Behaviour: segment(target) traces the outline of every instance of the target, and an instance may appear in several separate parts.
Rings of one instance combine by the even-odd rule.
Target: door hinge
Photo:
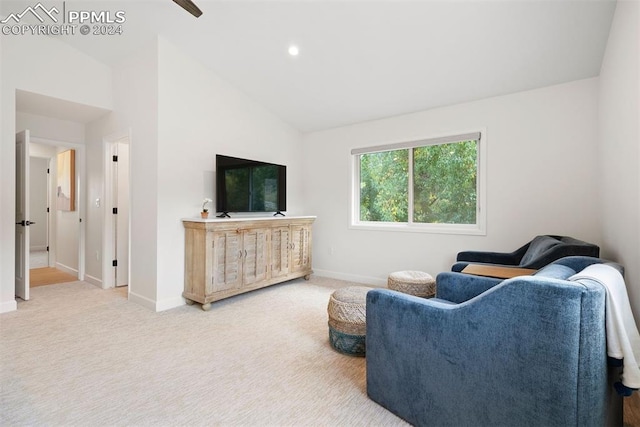
[[[51,173],[50,172],[50,170],[48,167],[47,169],[47,174]]]
[[[118,214],[118,209],[119,208],[115,207],[113,208],[112,209],[112,213],[114,214]]]
[[[118,157],[117,155],[113,155],[112,158],[113,162],[118,162]]]
[[[46,249],[47,252],[49,252],[49,246],[47,246]]]
[[[117,260],[113,260],[112,262],[112,266],[115,267],[117,267]]]
[[[46,212],[49,213],[50,213],[50,209],[48,206]]]

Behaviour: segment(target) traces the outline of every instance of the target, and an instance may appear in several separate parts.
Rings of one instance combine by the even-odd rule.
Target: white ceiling
[[[151,43],[157,33],[192,55],[225,79],[300,131],[307,132],[542,87],[598,75],[616,2],[609,0],[449,0],[379,1],[343,0],[248,1],[195,0],[205,14],[196,19],[170,0],[104,1],[67,1],[66,9],[125,11],[124,36],[69,36],[63,40],[101,61],[111,64]],[[21,8],[14,2],[3,0],[0,12],[6,15]],[[300,45],[300,56],[291,58],[286,51],[291,42]],[[21,5],[35,3],[20,1]]]

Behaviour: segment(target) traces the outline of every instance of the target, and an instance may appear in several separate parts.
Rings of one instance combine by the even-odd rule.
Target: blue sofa
[[[452,271],[460,272],[470,263],[498,264],[499,265],[533,269],[538,269],[560,258],[571,256],[580,256],[599,257],[599,246],[567,236],[549,235],[540,235],[514,251],[509,253],[480,251],[463,251],[458,253],[456,258],[457,262],[452,266]]]
[[[424,299],[384,289],[374,289],[367,294],[366,371],[368,396],[375,401],[413,425],[462,426],[587,426],[622,425],[622,398],[615,393],[612,383],[618,380],[620,369],[609,365],[606,352],[605,315],[605,288],[594,282],[586,285],[564,280],[591,264],[606,262],[597,258],[576,256],[564,258],[545,267],[532,276],[523,276],[503,281],[451,272],[438,274],[436,299]],[[610,264],[622,272],[622,266]]]

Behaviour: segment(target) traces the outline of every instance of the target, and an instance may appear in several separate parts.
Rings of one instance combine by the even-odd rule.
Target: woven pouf
[[[331,346],[340,353],[356,356],[365,356],[366,316],[366,293],[373,288],[360,286],[354,286],[352,287],[342,288],[334,291],[330,297],[328,305],[328,312],[329,338]]]
[[[430,298],[435,295],[436,283],[433,277],[427,273],[419,271],[402,271],[391,273],[388,278],[388,288],[393,290],[412,295],[426,298]]]

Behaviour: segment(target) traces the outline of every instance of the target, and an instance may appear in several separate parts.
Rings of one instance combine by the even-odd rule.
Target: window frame
[[[349,225],[349,229],[380,231],[418,232],[423,233],[477,235],[486,235],[486,205],[487,195],[486,182],[487,136],[486,129],[482,129],[465,132],[450,133],[440,136],[377,146],[352,149],[350,155],[351,175],[351,207]],[[418,223],[413,222],[413,148],[466,141],[467,140],[477,140],[476,213],[476,224],[452,224]],[[409,149],[408,190],[408,222],[360,221],[360,155],[386,151]],[[475,138],[469,138],[472,134]]]

